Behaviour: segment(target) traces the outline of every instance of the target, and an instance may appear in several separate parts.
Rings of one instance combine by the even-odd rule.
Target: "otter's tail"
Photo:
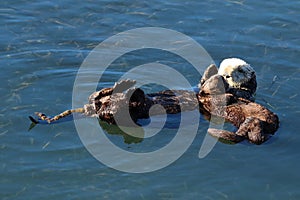
[[[53,117],[49,117],[43,113],[37,112],[35,112],[35,115],[39,118],[37,119],[31,116],[29,116],[29,119],[35,124],[41,123],[42,124],[51,124],[56,122],[61,119],[71,115],[71,114],[78,113],[85,113],[85,109],[83,108],[76,108],[78,109],[73,109],[67,110]]]

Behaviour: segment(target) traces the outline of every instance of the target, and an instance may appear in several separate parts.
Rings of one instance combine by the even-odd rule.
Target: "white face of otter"
[[[240,88],[241,84],[249,82],[255,75],[255,71],[254,70],[249,64],[242,60],[237,58],[230,58],[222,61],[219,68],[218,73],[220,75],[222,75],[230,86],[236,88]]]

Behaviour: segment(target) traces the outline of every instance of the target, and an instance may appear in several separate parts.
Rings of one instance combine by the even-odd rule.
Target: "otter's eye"
[[[243,73],[243,70],[240,68],[238,68],[238,72]]]
[[[231,77],[232,76],[227,75],[225,76],[227,79]]]

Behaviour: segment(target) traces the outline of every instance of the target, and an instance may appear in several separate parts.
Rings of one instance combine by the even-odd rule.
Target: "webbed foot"
[[[127,80],[122,80],[118,82],[116,82],[112,88],[114,91],[115,92],[123,92],[132,87],[136,84],[136,81],[135,80],[125,79]]]

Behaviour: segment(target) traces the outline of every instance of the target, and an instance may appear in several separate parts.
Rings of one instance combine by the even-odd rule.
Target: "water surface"
[[[0,35],[1,85],[0,144],[1,154],[0,177],[0,199],[196,199],[300,199],[299,184],[300,176],[298,170],[300,166],[299,119],[300,109],[299,105],[300,39],[299,14],[300,6],[299,1],[220,1],[216,0],[183,2],[179,1],[84,1],[5,1],[0,2],[0,16],[1,30]],[[201,44],[210,54],[216,63],[227,57],[240,57],[250,63],[257,72],[258,88],[256,98],[258,102],[277,113],[281,121],[280,128],[274,137],[263,145],[258,146],[245,143],[234,145],[218,143],[210,154],[202,160],[197,157],[208,123],[203,120],[193,143],[181,158],[168,167],[155,172],[144,174],[134,174],[119,172],[100,163],[86,150],[78,137],[73,121],[49,126],[37,126],[28,132],[29,123],[27,116],[37,111],[54,114],[72,107],[72,90],[77,71],[88,53],[98,44],[109,37],[123,31],[146,26],[169,28],[186,34]],[[143,55],[133,54],[114,63],[98,87],[111,86],[116,79],[129,69],[144,62],[156,60],[155,54]],[[175,135],[174,131],[170,130],[155,139],[138,143],[125,144],[123,136],[109,135],[108,137],[123,148],[138,152],[149,151],[164,145]],[[198,79],[187,63],[179,59],[172,60],[167,56],[166,63],[181,69],[193,84],[197,84]]]

